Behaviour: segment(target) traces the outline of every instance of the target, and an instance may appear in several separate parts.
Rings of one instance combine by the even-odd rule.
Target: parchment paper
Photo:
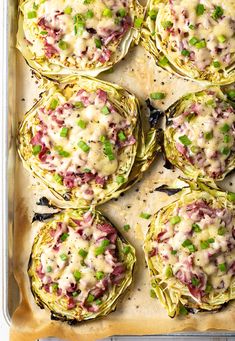
[[[34,235],[37,231],[37,226],[31,227],[31,222],[33,211],[39,211],[39,207],[35,203],[43,194],[50,198],[50,194],[35,181],[31,179],[28,173],[24,170],[18,156],[16,161],[15,178],[15,197],[14,236],[13,259],[14,273],[21,292],[21,299],[18,307],[13,315],[10,341],[32,341],[42,337],[53,336],[72,341],[88,341],[112,335],[132,335],[168,333],[186,330],[204,331],[209,329],[234,330],[235,310],[235,304],[231,303],[219,313],[201,313],[170,319],[165,311],[157,300],[150,297],[150,290],[149,279],[142,248],[144,236],[150,221],[139,217],[140,212],[154,213],[163,206],[176,199],[178,195],[171,196],[154,190],[162,184],[171,185],[181,173],[177,170],[169,170],[163,167],[164,161],[159,155],[142,180],[126,193],[118,199],[112,200],[99,208],[117,227],[135,247],[137,252],[137,263],[131,288],[126,294],[118,306],[116,312],[111,313],[108,317],[95,321],[82,323],[74,327],[63,323],[50,320],[50,313],[46,310],[41,310],[34,302],[29,286],[27,271],[28,260]],[[142,102],[153,92],[159,91],[168,94],[164,100],[154,102],[160,108],[165,109],[183,94],[202,89],[197,83],[186,81],[171,75],[157,67],[151,57],[140,46],[134,48],[123,61],[116,66],[113,73],[100,75],[102,79],[118,83],[137,95]],[[17,60],[17,88],[16,119],[21,120],[24,114],[32,105],[39,92],[38,87],[22,57],[18,55]],[[123,230],[123,225],[128,223],[132,226],[128,233]],[[225,187],[232,189],[231,176]]]

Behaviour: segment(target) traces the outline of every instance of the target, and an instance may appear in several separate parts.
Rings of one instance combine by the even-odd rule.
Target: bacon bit
[[[103,64],[108,61],[109,61],[112,53],[109,49],[105,48],[103,48],[102,53],[102,55],[100,56],[98,60]]]
[[[157,255],[158,252],[156,247],[152,249],[149,253],[149,257],[153,257]]]
[[[100,225],[102,224],[97,224],[97,228],[103,232],[105,232],[107,234],[111,234],[116,233],[116,231],[114,227],[111,224],[107,223],[103,223],[105,224]]]
[[[36,270],[36,272],[38,276],[41,280],[45,277],[45,274],[42,270],[42,264],[40,264],[40,265]]]
[[[95,179],[96,184],[101,185],[103,187],[106,181],[104,177],[101,177],[97,175]]]
[[[46,147],[44,146],[46,145],[42,145],[42,148],[39,154],[38,155],[39,159],[41,162],[45,162],[47,158],[48,154],[46,153],[50,150]]]
[[[42,131],[38,131],[35,136],[31,139],[30,144],[35,145],[37,145],[42,144],[41,139],[43,135]]]
[[[76,303],[73,298],[70,297],[68,301],[68,309],[70,310],[76,307]]]
[[[71,189],[75,187],[75,183],[76,177],[74,174],[70,174],[68,173],[64,176],[63,181],[63,185],[66,186],[66,187]]]
[[[90,312],[97,312],[99,309],[99,307],[95,305],[91,306],[85,306],[86,310]]]
[[[63,289],[59,288],[57,290],[57,296],[61,296],[62,294],[62,290]]]
[[[83,215],[83,219],[84,223],[87,223],[92,222],[93,218],[92,213],[89,211],[88,211]]]
[[[59,119],[54,113],[51,117],[53,121],[54,121],[59,125],[57,126],[62,127],[64,123],[64,120]]]
[[[112,275],[116,276],[122,274],[126,271],[126,269],[125,265],[121,264],[119,265],[117,265],[114,269],[112,273]]]
[[[50,58],[54,56],[56,54],[58,54],[58,51],[53,45],[49,44],[46,40],[44,46],[46,47],[44,48],[46,57]]]
[[[48,284],[44,284],[43,287],[46,292],[50,293],[50,285]]]
[[[97,91],[97,95],[100,100],[104,102],[108,101],[107,100],[107,92],[102,90],[103,89],[98,89]]]

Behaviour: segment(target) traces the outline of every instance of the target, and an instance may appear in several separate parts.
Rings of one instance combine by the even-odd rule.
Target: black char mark
[[[170,196],[175,194],[181,191],[183,189],[181,188],[170,188],[166,185],[162,185],[159,187],[155,188],[155,191],[162,192],[168,194]]]
[[[43,222],[43,221],[53,217],[57,214],[61,212],[59,211],[52,213],[35,213],[32,220],[32,223],[36,221],[38,221]]]
[[[44,196],[43,197],[42,196],[36,204],[40,206],[46,206],[50,208],[57,208],[57,207],[49,203],[51,202]]]
[[[160,118],[164,116],[164,111],[163,111],[152,106],[150,99],[149,98],[145,101],[150,113],[149,119],[149,123],[151,127],[155,127],[159,121]]]

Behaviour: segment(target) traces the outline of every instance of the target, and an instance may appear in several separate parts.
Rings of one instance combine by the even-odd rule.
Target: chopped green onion
[[[201,249],[207,249],[209,246],[209,242],[207,241],[200,241],[200,245]]]
[[[211,284],[208,283],[206,284],[205,293],[210,293],[213,288]]]
[[[90,294],[89,294],[87,298],[87,302],[90,303],[92,303],[94,301],[95,297],[94,295]]]
[[[218,265],[220,271],[222,272],[226,272],[227,270],[227,268],[226,263],[222,263]]]
[[[170,21],[165,21],[161,23],[162,27],[165,29],[171,28],[173,25],[174,24]]]
[[[192,153],[198,153],[200,150],[200,148],[196,146],[192,146],[190,149]]]
[[[75,35],[82,35],[83,32],[85,27],[84,17],[80,14],[76,14],[73,19],[74,19],[74,31]]]
[[[218,231],[218,235],[223,236],[226,232],[226,228],[222,226],[220,227],[219,227]]]
[[[126,15],[126,10],[123,8],[122,8],[118,10],[118,15],[121,17],[125,17]]]
[[[69,157],[70,155],[70,153],[66,151],[62,150],[59,150],[58,153],[59,155],[65,157]]]
[[[57,99],[52,99],[52,101],[50,103],[50,109],[55,110],[58,105],[58,103],[59,103]]]
[[[195,37],[193,37],[189,40],[189,44],[193,46],[200,41]]]
[[[86,258],[88,254],[88,251],[84,250],[85,249],[80,249],[78,252],[78,253],[82,258]]]
[[[126,136],[124,132],[122,131],[121,130],[118,134],[119,140],[124,141],[126,140]]]
[[[214,238],[210,238],[206,241],[208,241],[209,244],[210,242],[210,244],[215,242],[215,239]]]
[[[72,13],[72,8],[68,6],[68,8],[67,6],[64,10],[64,13],[69,15],[70,14]]]
[[[94,14],[94,12],[93,11],[89,9],[86,13],[85,15],[87,19],[89,19],[93,18]]]
[[[33,9],[38,10],[39,6],[40,5],[37,5],[34,1],[33,5]]]
[[[107,8],[105,8],[102,13],[103,16],[106,17],[112,17],[112,13],[111,9]]]
[[[163,67],[167,65],[169,62],[169,61],[166,56],[165,56],[161,58],[158,62],[159,65]]]
[[[228,132],[230,129],[230,127],[226,122],[220,129],[221,132],[224,133]]]
[[[221,65],[219,61],[213,61],[213,65],[215,68],[219,68]]]
[[[100,38],[96,38],[94,39],[96,47],[96,48],[101,49],[102,45],[101,39]]]
[[[29,11],[27,15],[28,19],[33,19],[37,17],[37,15],[36,11],[30,11],[30,13]]]
[[[181,52],[182,55],[186,57],[188,57],[190,55],[190,51],[189,51],[185,49],[184,48]]]
[[[99,280],[103,279],[104,275],[104,272],[100,271],[96,272],[96,278]]]
[[[190,139],[185,135],[183,135],[179,137],[179,139],[182,144],[186,146],[188,146],[192,143]]]
[[[224,143],[229,143],[230,141],[230,136],[228,135],[224,135]]]
[[[171,277],[172,277],[173,273],[172,268],[168,265],[165,271],[165,275],[167,279]]]
[[[179,308],[179,314],[181,315],[185,315],[183,316],[188,315],[188,310],[181,304]]]
[[[95,255],[97,256],[103,254],[105,252],[106,248],[110,243],[108,239],[104,239],[101,243],[101,245],[95,249]]]
[[[183,248],[184,247],[186,247],[192,244],[191,240],[187,239],[182,243]]]
[[[79,281],[81,278],[81,272],[79,270],[75,270],[73,273],[73,275],[76,281]]]
[[[80,119],[77,123],[77,124],[80,128],[85,129],[87,125],[87,122],[83,121],[85,120]]]
[[[100,142],[104,143],[106,141],[106,137],[103,135],[101,135],[100,138]]]
[[[127,233],[129,231],[130,227],[130,225],[129,224],[125,224],[123,227],[123,228]]]
[[[215,104],[215,101],[212,99],[211,99],[207,101],[206,104],[212,106],[216,105]]]
[[[73,292],[72,295],[74,297],[76,297],[80,294],[77,292]]]
[[[80,101],[76,102],[75,101],[74,106],[78,109],[85,107],[84,106],[84,104]]]
[[[206,41],[204,40],[202,40],[198,42],[195,44],[196,49],[197,48],[198,49],[205,48],[206,46]]]
[[[52,267],[51,266],[47,266],[47,272],[52,272]]]
[[[151,214],[147,213],[141,212],[140,217],[144,219],[149,219],[151,216]]]
[[[226,37],[224,35],[221,35],[217,36],[217,38],[220,43],[224,43],[226,41]]]
[[[205,11],[205,8],[203,4],[198,4],[196,8],[196,12],[197,16],[203,15]]]
[[[172,250],[171,253],[172,255],[176,255],[177,254],[177,250]]]
[[[141,18],[135,18],[134,22],[134,26],[137,28],[140,28],[143,22],[143,19]]]
[[[85,173],[90,173],[91,171],[91,169],[87,168],[86,168],[82,171]]]
[[[108,157],[110,161],[115,160],[115,156],[113,152],[113,147],[111,142],[106,140],[103,142],[104,150],[104,154]]]
[[[58,44],[59,48],[62,50],[66,50],[68,47],[68,43],[62,40],[60,40]]]
[[[120,175],[119,174],[116,178],[117,185],[118,184],[122,184],[126,181],[125,180],[124,176]]]
[[[153,9],[148,12],[148,16],[149,16],[151,20],[156,20],[157,15],[157,11]]]
[[[47,35],[49,33],[45,30],[44,30],[39,33],[42,35]]]
[[[61,184],[63,184],[63,177],[60,175],[56,173],[53,175],[54,180],[58,183]]]
[[[229,99],[234,100],[235,100],[235,90],[229,90],[228,92],[227,90],[227,95]]]
[[[193,222],[192,227],[193,231],[197,233],[201,232],[202,230],[198,224],[194,223]]]
[[[164,94],[166,93],[159,92],[155,92],[150,94],[150,98],[154,100],[159,100],[164,99],[166,95]]]
[[[192,252],[196,252],[196,247],[192,244],[188,246],[187,245],[188,250],[192,253]]]
[[[102,300],[101,299],[97,299],[96,301],[95,299],[95,304],[97,305],[101,305],[102,304]]]
[[[230,148],[226,147],[224,147],[221,149],[221,153],[224,155],[229,155],[230,151]]]
[[[87,144],[87,143],[82,140],[81,139],[78,143],[78,147],[82,150],[84,151],[82,152],[88,153],[90,149],[90,148]]]
[[[60,238],[63,242],[64,241],[68,238],[69,234],[67,233],[63,233]]]
[[[103,247],[105,247],[109,245],[110,243],[111,242],[107,239],[103,239],[105,240],[102,240],[101,245]]]
[[[189,27],[191,30],[195,29],[195,26],[192,24],[190,24]]]
[[[68,257],[66,254],[61,254],[60,257],[62,261],[66,261]]]
[[[152,288],[150,291],[150,297],[152,298],[156,298],[156,294],[154,290]]]
[[[101,112],[105,115],[106,115],[110,114],[110,110],[109,109],[106,105],[102,107],[104,108],[101,109]]]
[[[33,155],[35,155],[35,156],[39,154],[42,148],[42,146],[40,145],[34,145],[32,148]]]
[[[123,249],[123,252],[126,256],[129,252],[130,254],[131,249],[130,246],[125,246]]]
[[[179,216],[175,216],[171,218],[170,221],[171,224],[174,225],[180,222],[181,220],[181,218]]]
[[[194,287],[197,287],[200,283],[199,279],[195,277],[192,277],[191,282]]]
[[[222,17],[224,12],[222,8],[220,6],[216,6],[214,12],[212,13],[212,17],[215,21],[216,20]]]
[[[213,137],[213,131],[209,132],[204,133],[204,136],[206,140],[211,140]]]
[[[59,286],[58,283],[53,283],[52,286],[52,290],[55,291],[57,290]]]
[[[228,200],[233,201],[234,203],[235,199],[235,193],[229,192],[228,192],[227,196]]]
[[[64,127],[63,126],[60,133],[60,137],[67,137],[68,133],[68,128]]]

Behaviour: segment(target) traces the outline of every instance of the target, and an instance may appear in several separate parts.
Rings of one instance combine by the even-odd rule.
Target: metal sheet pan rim
[[[8,138],[11,133],[9,130],[10,128],[8,124],[9,104],[11,99],[9,95],[9,79],[10,75],[9,70],[9,39],[10,41],[9,30],[10,14],[9,7],[14,0],[3,0],[0,5],[1,14],[0,18],[1,22],[1,30],[0,32],[2,44],[1,58],[2,60],[2,71],[3,69],[0,91],[0,97],[2,112],[2,124],[3,128],[2,135],[0,142],[0,154],[2,157],[2,161],[0,167],[0,173],[1,179],[0,183],[1,197],[1,218],[2,238],[1,242],[2,248],[2,311],[6,322],[10,327],[11,321],[11,317],[9,311],[9,304],[8,300],[9,286],[8,276],[9,272],[9,245],[8,241],[9,231],[9,226],[8,211],[10,207],[9,198],[8,185],[11,180],[8,174],[9,159]],[[197,337],[203,336],[204,337],[235,337],[235,331],[234,333],[223,331],[202,332],[190,331],[166,334],[144,335],[150,338],[161,337],[169,337],[173,336],[190,337],[192,336]],[[135,335],[130,335],[131,340],[135,338]],[[129,335],[119,335],[119,337],[125,337]],[[12,229],[12,224],[9,225]]]

